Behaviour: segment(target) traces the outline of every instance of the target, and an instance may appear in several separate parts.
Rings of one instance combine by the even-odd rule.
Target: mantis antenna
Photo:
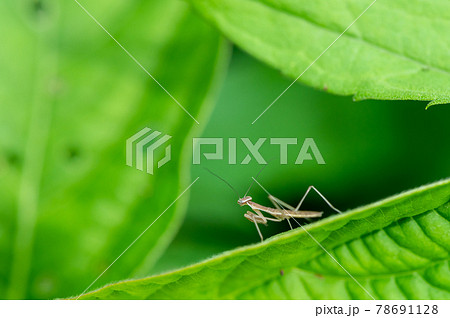
[[[256,176],[251,183],[244,196],[245,197],[246,197],[252,187],[255,182],[255,179],[259,178],[258,177],[267,165],[266,165],[262,167],[259,171]]]
[[[210,169],[203,167],[203,168],[216,177],[221,180],[226,184],[236,193],[238,198],[240,197],[238,192],[231,184],[221,177],[210,170]]]

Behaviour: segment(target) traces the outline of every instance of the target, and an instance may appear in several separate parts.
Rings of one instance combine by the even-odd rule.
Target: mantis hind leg
[[[314,186],[309,186],[307,190],[297,206],[294,210],[294,211],[298,211],[300,208],[300,207],[310,191],[312,189],[326,202],[329,207],[340,214],[342,213],[342,212],[333,206]]]

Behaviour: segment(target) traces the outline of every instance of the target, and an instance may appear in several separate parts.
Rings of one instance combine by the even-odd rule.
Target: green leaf
[[[446,32],[450,27],[450,2],[443,0],[430,1],[414,0],[377,0],[328,50],[298,80],[316,88],[340,95],[354,95],[355,100],[369,99],[416,100],[431,101],[428,105],[450,103],[450,39]],[[374,0],[309,1],[274,0],[189,0],[202,16],[210,21],[230,39],[239,46],[254,56],[291,77],[296,79]]]
[[[198,126],[131,58],[73,1],[18,2],[10,0],[0,2],[0,29],[5,35],[0,53],[0,193],[0,298],[45,298],[66,297],[83,291],[152,221],[156,219],[190,183],[187,166],[191,146],[186,143]],[[99,1],[86,3],[87,10],[103,24],[198,121],[204,121],[224,65],[226,48],[217,32],[191,13],[187,5],[178,1]],[[168,245],[182,221],[188,195],[184,195],[152,227],[97,283],[99,287],[109,281],[145,275]],[[146,126],[171,136],[172,159],[152,176],[127,166],[125,162],[125,141]],[[164,156],[164,148],[158,155]]]
[[[79,299],[279,299],[370,299],[369,295],[359,286],[350,277],[317,243],[320,243],[375,299],[448,299],[450,295],[450,276],[449,267],[450,237],[450,178],[430,185],[397,195],[379,202],[319,221],[304,227],[316,241],[300,228],[280,234],[266,240],[262,243],[243,247],[189,267],[163,275],[113,284],[83,296]]]

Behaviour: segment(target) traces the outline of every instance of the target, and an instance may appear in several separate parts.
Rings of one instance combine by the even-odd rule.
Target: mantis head
[[[240,206],[243,206],[247,204],[247,202],[251,201],[252,199],[253,198],[249,196],[245,196],[245,197],[239,199],[237,202]]]

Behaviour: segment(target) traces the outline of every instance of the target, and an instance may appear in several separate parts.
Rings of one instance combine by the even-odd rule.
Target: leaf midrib
[[[450,75],[450,70],[440,68],[440,67],[429,64],[427,62],[419,60],[417,58],[401,54],[387,47],[381,45],[377,43],[374,43],[362,37],[358,37],[350,33],[347,32],[341,36],[344,37],[348,37],[356,40],[380,50],[406,60],[412,62],[419,64],[419,66],[426,67],[430,69],[435,71],[440,72],[446,75]],[[305,17],[300,16],[291,10],[287,10],[279,8],[271,4],[264,2],[265,3],[257,2],[275,10],[279,12],[293,17],[302,20],[322,29],[338,34],[341,33],[325,25],[323,25],[312,19]],[[250,1],[255,2],[254,0]],[[373,4],[376,5],[377,3]]]

